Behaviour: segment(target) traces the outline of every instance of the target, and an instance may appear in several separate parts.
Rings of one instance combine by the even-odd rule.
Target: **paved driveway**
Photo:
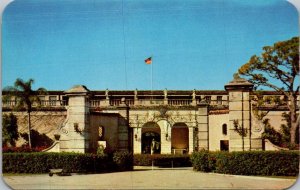
[[[195,172],[191,168],[169,169],[157,169],[151,170],[143,168],[142,170],[141,168],[134,171],[128,172],[122,172],[98,174],[83,174],[85,175],[73,174],[70,176],[56,176],[50,177],[45,174],[39,175],[9,176],[5,176],[4,179],[7,184],[14,189],[285,189],[292,185],[297,180],[291,179],[270,178],[262,177],[236,176],[219,174]]]

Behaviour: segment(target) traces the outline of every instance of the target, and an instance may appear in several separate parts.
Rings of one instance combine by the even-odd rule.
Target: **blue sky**
[[[151,89],[151,66],[153,71],[153,89],[188,90],[196,89],[205,90],[224,90],[224,84],[229,82],[238,68],[249,60],[252,55],[262,53],[262,46],[271,45],[278,41],[286,40],[299,35],[298,24],[298,15],[296,9],[285,0],[165,0],[87,0],[83,1],[71,0],[16,0],[7,6],[3,14],[2,37],[2,86],[13,85],[16,78],[22,78],[26,80],[32,77],[35,81],[35,88],[42,86],[49,90],[66,90],[76,84],[82,84],[93,90],[103,90],[107,88],[113,90]],[[152,65],[146,65],[143,60],[150,56],[154,56]]]

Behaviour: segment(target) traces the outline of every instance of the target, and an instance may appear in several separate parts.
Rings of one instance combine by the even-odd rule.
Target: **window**
[[[45,96],[39,96],[40,101],[42,106],[45,106],[46,104],[45,100]]]
[[[221,140],[220,143],[220,150],[223,151],[229,151],[229,141],[227,140]]]
[[[217,103],[218,105],[222,105],[222,96],[217,96]]]
[[[56,104],[56,96],[49,96],[49,105],[51,106],[55,106]]]
[[[66,106],[67,104],[68,106],[68,97],[66,96],[62,96],[62,105]]]
[[[265,105],[266,104],[271,104],[272,102],[272,97],[270,96],[264,96]]]
[[[211,96],[205,96],[205,99],[208,104],[212,103],[211,102]]]
[[[222,127],[222,131],[223,135],[227,135],[227,124],[223,124]]]

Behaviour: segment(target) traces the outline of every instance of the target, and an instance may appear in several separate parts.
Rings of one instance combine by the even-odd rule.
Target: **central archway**
[[[141,153],[144,154],[160,154],[161,150],[161,132],[160,128],[157,123],[152,122],[148,122],[150,123],[146,123],[142,128],[141,143]]]

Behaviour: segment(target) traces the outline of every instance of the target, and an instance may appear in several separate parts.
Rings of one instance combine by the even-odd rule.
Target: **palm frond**
[[[32,91],[31,87],[34,81],[33,79],[30,79],[26,82],[23,80],[19,78],[17,80],[16,78],[15,85],[14,83],[15,88],[19,89],[19,91],[22,91],[27,94],[30,94]]]
[[[41,101],[39,95],[44,95],[48,94],[47,90],[44,88],[38,88],[36,91],[32,90],[32,85],[35,81],[32,79],[27,80],[29,81],[25,81],[19,78],[15,80],[14,86],[8,86],[3,89],[4,92],[5,90],[5,95],[3,101],[8,101],[12,100],[12,97],[16,97],[16,101],[15,108],[18,109],[27,109],[28,112],[31,112],[32,106],[39,106],[41,105]]]

